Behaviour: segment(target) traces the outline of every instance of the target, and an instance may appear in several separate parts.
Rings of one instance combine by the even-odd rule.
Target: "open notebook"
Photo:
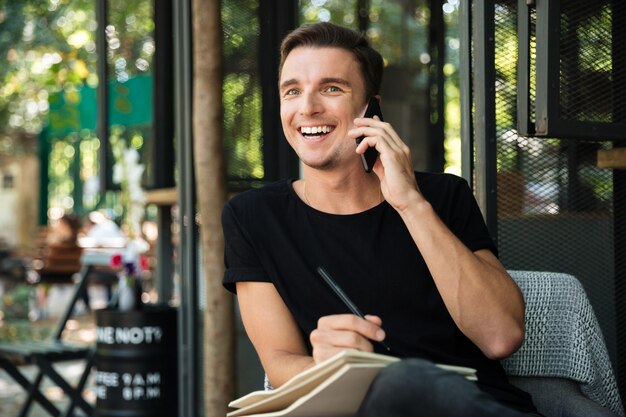
[[[369,386],[380,370],[389,364],[398,361],[398,358],[379,354],[352,350],[345,350],[307,370],[298,374],[277,389],[268,391],[255,391],[231,402],[228,407],[237,409],[228,413],[227,417],[245,416],[250,417],[276,417],[280,416],[297,417],[338,417],[354,415],[367,392]],[[460,373],[470,380],[476,380],[476,373],[474,369],[445,365],[437,365],[443,368]]]

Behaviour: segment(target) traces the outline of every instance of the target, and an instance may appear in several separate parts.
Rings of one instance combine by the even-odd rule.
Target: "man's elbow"
[[[524,325],[519,326],[512,326],[504,331],[499,335],[493,339],[485,349],[483,349],[483,353],[490,359],[499,360],[504,359],[514,354],[521,346],[524,340]]]

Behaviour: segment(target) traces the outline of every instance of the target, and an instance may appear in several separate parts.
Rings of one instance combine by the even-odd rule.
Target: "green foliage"
[[[353,29],[358,29],[358,4],[357,0],[328,0],[324,1],[312,0],[300,0],[300,14],[302,22],[310,23],[314,22],[325,21],[352,28]]]
[[[0,57],[4,62],[0,69],[0,152],[18,152],[27,145],[15,132],[25,131],[34,134],[40,132],[47,122],[49,111],[49,98],[60,91],[68,99],[85,85],[95,88],[98,83],[97,71],[95,2],[91,0],[23,0],[18,1],[0,1]],[[88,210],[95,208],[100,202],[100,196],[93,190],[99,169],[97,155],[100,143],[93,132],[76,131],[65,137],[46,138],[50,142],[49,205],[67,210],[84,207]],[[152,0],[109,0],[107,29],[107,60],[111,78],[121,81],[150,72],[154,50],[152,8]],[[143,128],[138,138],[135,130],[121,134],[140,149],[147,136]],[[34,152],[32,146],[24,151]]]
[[[46,123],[49,107],[49,96],[64,89],[69,92],[84,83],[95,83],[95,20],[94,3],[90,0],[55,0],[49,1],[23,0],[19,1],[8,1],[0,3],[0,57],[3,61],[0,71],[0,151],[10,154],[35,152],[34,143],[22,139],[39,133]],[[66,149],[73,149],[76,137],[66,138],[66,144],[54,149],[50,164],[51,176],[59,180],[48,184],[49,189],[53,191],[52,198],[63,202],[62,207],[72,207],[74,202],[74,183],[69,171],[62,169],[76,166]]]
[[[224,145],[229,177],[241,179],[264,179],[262,124],[262,96],[258,54],[259,50],[258,39],[260,30],[257,10],[258,6],[257,2],[242,2],[225,1],[222,8],[222,20],[224,35],[223,49],[224,59],[223,97],[224,113]]]
[[[0,322],[0,339],[4,342],[24,342],[36,340],[37,341],[50,339],[51,336],[52,338],[53,328],[49,323],[47,326],[43,323],[36,325],[29,320],[21,317],[16,317],[8,316],[4,322]]]
[[[39,131],[43,125],[48,108],[47,100],[50,93],[61,89],[68,84],[79,84],[86,81],[95,68],[95,43],[93,2],[88,0],[42,2],[33,0],[3,2],[0,7],[0,57],[3,61],[0,71],[0,125],[4,132],[22,130],[35,133]]]
[[[261,91],[257,81],[248,74],[232,73],[225,76],[223,92],[225,108],[224,123],[225,147],[229,170],[229,174],[238,178],[262,179],[264,175],[263,165],[262,142],[260,137],[261,129],[261,116],[259,111],[262,107],[261,98]]]
[[[2,307],[2,311],[5,319],[27,319],[29,310],[29,301],[34,291],[34,287],[24,284],[18,284],[10,291],[3,295],[0,304]]]
[[[140,0],[109,0],[108,17],[106,33],[108,47],[107,58],[110,77],[122,82],[126,81],[133,76],[146,73],[150,70],[155,47],[153,36],[154,26],[152,1]]]

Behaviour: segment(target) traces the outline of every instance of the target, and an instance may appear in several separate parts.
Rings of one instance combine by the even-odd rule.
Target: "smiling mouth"
[[[321,126],[303,126],[298,129],[301,135],[306,139],[311,140],[318,139],[326,135],[334,130],[334,126],[323,125]]]

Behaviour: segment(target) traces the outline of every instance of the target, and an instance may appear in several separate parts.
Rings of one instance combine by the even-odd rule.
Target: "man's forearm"
[[[276,352],[271,355],[271,358],[261,358],[262,365],[268,377],[272,387],[277,388],[299,373],[314,366],[315,362],[311,356],[302,355],[289,352]]]
[[[516,350],[523,339],[524,305],[521,293],[500,263],[489,251],[479,254],[472,252],[455,236],[441,220],[427,201],[422,199],[400,214],[405,222],[431,273],[446,306],[456,324],[487,356],[495,358],[507,356]]]

